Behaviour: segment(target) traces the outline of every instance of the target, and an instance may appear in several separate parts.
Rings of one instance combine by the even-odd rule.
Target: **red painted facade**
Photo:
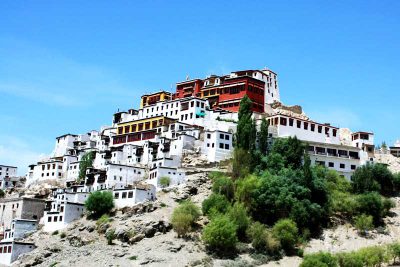
[[[218,108],[238,113],[241,99],[246,95],[253,101],[253,112],[264,112],[265,95],[264,92],[265,85],[264,81],[258,80],[246,74],[236,77],[222,76],[221,77],[213,76],[207,79],[203,80],[198,79],[184,82],[178,83],[176,89],[176,93],[173,97],[176,99],[193,96],[204,98],[208,99],[212,108]]]

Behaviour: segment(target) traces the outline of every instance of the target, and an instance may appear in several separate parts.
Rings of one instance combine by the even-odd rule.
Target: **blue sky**
[[[202,78],[210,74],[226,74],[233,70],[262,68],[266,66],[278,73],[282,100],[285,104],[300,104],[312,119],[342,127],[375,132],[377,142],[393,143],[400,135],[399,92],[396,80],[400,69],[400,1],[184,1],[10,1],[0,1],[0,163],[19,166],[21,175],[26,171],[26,166],[52,151],[56,137],[65,133],[82,133],[110,123],[114,111],[138,106],[140,94],[160,89],[171,90],[176,82],[184,80],[186,76]]]

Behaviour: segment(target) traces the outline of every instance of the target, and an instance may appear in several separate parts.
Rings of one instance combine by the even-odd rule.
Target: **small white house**
[[[113,192],[115,207],[118,208],[129,207],[134,205],[140,203],[147,201],[154,201],[156,198],[156,187],[152,185],[148,184],[136,184],[133,188],[129,189],[122,189],[114,190]]]
[[[9,266],[22,254],[28,253],[36,248],[34,244],[33,243],[29,243],[14,241],[0,241],[0,264]]]
[[[162,166],[158,166],[150,170],[149,174],[149,178],[146,182],[146,183],[154,185],[157,189],[157,190],[161,190],[160,180],[163,176],[169,178],[170,182],[169,186],[174,186],[179,185],[184,183],[186,178],[185,173],[177,168],[166,167]]]

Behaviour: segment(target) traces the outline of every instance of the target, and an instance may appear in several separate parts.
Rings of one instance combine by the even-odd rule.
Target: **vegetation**
[[[217,251],[221,253],[226,253],[233,252],[238,241],[236,234],[237,226],[230,220],[228,216],[224,215],[216,215],[211,221],[208,225],[204,228],[202,238],[205,243],[210,250]]]
[[[374,225],[373,224],[373,218],[371,215],[367,215],[363,214],[361,215],[356,217],[355,220],[355,226],[359,233],[364,236],[366,235],[368,231],[372,229]]]
[[[208,215],[218,213],[223,213],[227,212],[230,206],[230,203],[225,196],[220,194],[212,193],[208,198],[203,201],[202,206],[202,211],[204,215]]]
[[[53,232],[52,235],[58,235],[59,233],[59,231],[57,230]]]
[[[282,247],[287,253],[291,253],[293,252],[298,241],[298,229],[296,223],[289,219],[282,219],[277,222],[273,227],[272,231],[273,235],[280,243]]]
[[[333,171],[321,166],[311,166],[311,160],[307,150],[308,145],[293,137],[269,140],[268,133],[268,122],[262,119],[260,130],[257,135],[251,111],[251,101],[245,97],[242,101],[239,113],[239,119],[230,177],[221,173],[210,173],[213,182],[212,193],[202,204],[203,214],[209,218],[210,222],[203,230],[202,239],[210,251],[222,252],[233,251],[237,242],[251,242],[258,262],[264,262],[274,258],[279,258],[282,254],[303,256],[302,245],[310,238],[319,234],[324,227],[328,226],[330,217],[334,216],[352,223],[363,234],[375,227],[382,226],[384,217],[388,215],[395,204],[384,196],[392,196],[400,187],[400,174],[393,175],[384,165],[377,164],[365,166],[357,169],[351,181]],[[400,245],[395,245],[383,251],[375,247],[361,250],[357,252],[332,255],[328,253],[319,253],[306,256],[302,266],[373,266],[385,259],[390,254],[393,260],[400,258]]]
[[[5,196],[5,191],[1,189],[0,190],[0,198],[4,198]]]
[[[161,177],[159,182],[161,187],[164,188],[169,186],[171,181],[169,177],[165,176],[163,177]]]
[[[86,208],[94,218],[98,218],[103,215],[109,213],[114,207],[114,200],[112,192],[108,191],[96,191],[92,193],[91,193],[85,203]]]
[[[332,255],[329,253],[320,252],[318,253],[307,255],[305,256],[303,261],[300,266],[301,267],[336,267],[337,265],[337,258]]]
[[[177,233],[178,237],[185,236],[190,232],[194,224],[198,219],[200,215],[200,209],[193,203],[189,201],[184,201],[174,210],[171,221],[173,228]]]
[[[114,244],[113,243],[113,240],[116,238],[115,229],[109,229],[106,233],[107,244],[110,245]]]
[[[64,232],[63,231],[60,235],[60,238],[65,238],[66,237],[66,233]]]
[[[348,267],[381,266],[385,263],[390,265],[391,264],[396,264],[399,258],[400,254],[400,243],[395,243],[385,246],[378,246],[366,247],[354,252],[331,254],[327,252],[321,252],[308,255],[305,256],[303,261],[301,267],[317,266]]]
[[[78,179],[79,181],[85,179],[87,167],[88,168],[92,167],[93,162],[95,158],[96,152],[94,151],[90,151],[83,155],[79,164],[79,175]]]

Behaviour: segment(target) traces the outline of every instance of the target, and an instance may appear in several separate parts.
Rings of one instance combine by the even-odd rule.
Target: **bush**
[[[400,242],[395,242],[397,243],[394,243],[390,245],[389,246],[389,251],[390,255],[393,260],[394,263],[398,263],[397,262],[400,258]]]
[[[357,252],[351,252],[349,253],[340,253],[336,255],[336,256],[338,260],[339,266],[344,267],[363,267],[363,259],[359,253]]]
[[[110,245],[112,245],[113,241],[116,237],[115,233],[115,229],[109,229],[106,233],[107,244]]]
[[[231,162],[232,160],[232,175],[234,178],[238,178],[247,176],[250,172],[250,167],[252,163],[252,158],[250,153],[246,150],[239,148],[235,147],[233,155]]]
[[[363,214],[361,215],[356,217],[355,220],[355,226],[361,235],[365,236],[369,230],[373,229],[373,220],[372,216]]]
[[[198,207],[193,203],[189,201],[184,201],[186,202],[183,202],[174,210],[171,221],[173,228],[177,233],[178,237],[183,236],[184,236],[189,232],[191,231],[193,225],[200,215],[200,211]]]
[[[111,218],[108,216],[110,215],[104,214],[96,221],[96,226],[98,227],[102,225],[111,221]]]
[[[334,267],[338,266],[337,259],[332,254],[323,252],[317,252],[319,253],[310,254],[305,256],[303,261],[300,266],[301,267]]]
[[[66,233],[64,232],[63,231],[60,235],[60,238],[65,238],[66,237]]]
[[[163,176],[165,177],[161,177],[159,182],[161,187],[164,188],[169,186],[171,181],[169,177]]]
[[[80,161],[79,168],[79,174],[78,181],[85,179],[86,175],[86,169],[90,167],[92,167],[93,162],[96,156],[96,152],[94,151],[90,151],[83,155]]]
[[[57,230],[53,232],[52,235],[58,235],[59,233],[59,231]]]
[[[289,219],[281,219],[274,225],[272,230],[273,234],[273,235],[280,243],[282,247],[286,252],[291,253],[293,252],[298,241],[298,230],[297,226],[295,222]]]
[[[377,163],[378,164],[368,164],[358,168],[354,173],[352,177],[353,185],[353,189],[356,193],[379,192],[385,195],[391,195],[395,191],[397,183],[397,178],[385,165]]]
[[[108,191],[96,191],[92,193],[91,193],[85,203],[85,205],[86,209],[90,212],[93,217],[97,218],[101,216],[110,212],[114,207],[114,200],[112,192]]]
[[[248,231],[248,234],[251,239],[253,248],[257,251],[261,253],[266,253],[272,256],[277,255],[280,248],[280,244],[278,240],[272,236],[272,233],[268,231],[266,227],[262,224],[258,222],[254,222],[251,226]]]
[[[243,204],[238,202],[237,202],[229,209],[228,213],[228,217],[232,220],[231,221],[235,223],[237,227],[237,234],[239,238],[239,239],[243,240],[245,237],[246,231],[250,223],[250,219],[247,214],[247,212]]]
[[[204,215],[209,215],[212,213],[226,213],[230,206],[230,202],[227,200],[225,196],[219,194],[213,193],[208,197],[208,198],[203,201],[202,206],[202,210]]]
[[[229,200],[232,200],[234,196],[234,185],[232,179],[229,179],[231,178],[225,176],[219,175],[220,176],[216,176],[213,180],[212,191],[215,193],[223,195]]]
[[[357,210],[359,214],[362,214],[371,215],[373,218],[374,225],[376,226],[380,224],[383,216],[384,216],[384,207],[382,202],[382,198],[378,193],[374,192],[375,193],[370,193],[359,195],[357,198],[358,207]]]
[[[202,238],[208,248],[215,251],[222,252],[233,252],[238,241],[236,234],[236,225],[225,215],[218,215],[212,219],[210,223],[205,227],[203,231]]]
[[[359,256],[362,258],[363,262],[363,266],[379,266],[386,261],[387,261],[387,256],[386,251],[384,247],[375,246],[373,247],[369,247],[360,249],[358,252]]]
[[[0,198],[4,198],[5,196],[5,191],[1,189],[0,190]]]

